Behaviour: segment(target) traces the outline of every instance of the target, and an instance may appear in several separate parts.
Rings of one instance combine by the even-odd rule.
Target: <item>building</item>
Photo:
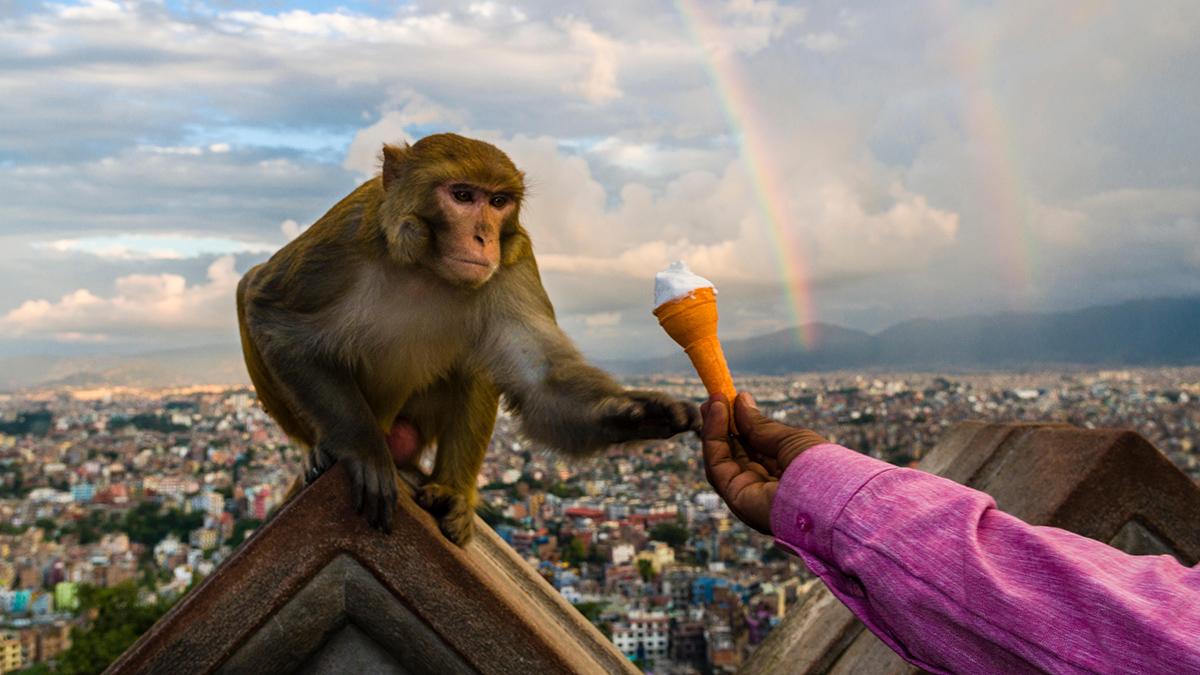
[[[675,561],[675,552],[669,545],[663,542],[655,541],[651,541],[646,549],[638,553],[636,557],[637,562],[647,561],[653,573],[656,575],[660,574],[665,567],[672,565]]]
[[[688,663],[698,667],[703,667],[707,658],[707,646],[705,640],[705,627],[702,621],[684,620],[677,620],[671,622],[670,633],[670,658],[677,663]]]
[[[0,675],[16,671],[24,667],[25,663],[21,642],[16,634],[8,631],[0,634]]]
[[[735,672],[742,661],[741,656],[742,652],[732,629],[728,624],[710,621],[703,632],[707,648],[707,661],[714,672]]]
[[[95,486],[89,483],[79,483],[72,486],[70,491],[73,500],[77,503],[86,503],[91,502],[95,494]]]
[[[631,659],[640,659],[647,665],[668,659],[670,640],[670,621],[664,612],[631,612],[625,622],[615,624],[612,629],[612,639],[618,650]]]
[[[217,548],[219,531],[213,528],[202,527],[192,531],[189,538],[189,542],[192,547],[204,550],[209,550]]]

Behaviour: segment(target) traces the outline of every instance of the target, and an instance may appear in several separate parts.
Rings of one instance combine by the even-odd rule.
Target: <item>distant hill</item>
[[[33,387],[88,387],[110,385],[151,388],[203,384],[246,384],[250,383],[238,348],[221,345],[159,351],[136,355],[62,356],[13,357],[0,359],[0,392]]]
[[[723,343],[732,371],[765,374],[862,368],[927,370],[999,370],[1059,365],[1132,366],[1200,364],[1200,297],[1196,298],[1141,300],[1060,313],[1008,313],[937,320],[920,319],[903,322],[874,335],[827,324],[814,325],[819,338],[813,349],[801,349],[794,329]],[[605,363],[617,373],[684,372],[690,367],[682,353],[664,358]]]
[[[953,370],[957,371],[1022,369],[1066,365],[1093,366],[1135,366],[1200,364],[1200,297],[1193,298],[1142,300],[1061,313],[1008,313],[937,320],[920,319],[903,322],[874,335],[830,324],[815,324],[819,343],[810,350],[801,349],[794,329],[723,343],[728,359],[735,372],[768,374],[849,369]],[[45,356],[0,359],[0,391],[32,387],[119,385],[141,387],[184,386],[198,384],[249,384],[238,347],[223,345],[162,351],[132,356],[55,357]],[[691,372],[687,358],[680,352],[649,359],[600,362],[614,373]]]

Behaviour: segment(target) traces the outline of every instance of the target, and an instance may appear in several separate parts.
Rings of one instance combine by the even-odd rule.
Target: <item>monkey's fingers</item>
[[[377,522],[382,531],[390,534],[396,501],[396,481],[394,472],[390,466],[385,470],[377,472]]]
[[[308,467],[304,473],[305,484],[310,485],[314,482],[332,465],[334,460],[317,445],[309,449],[307,456],[307,461]]]
[[[370,525],[385,532],[390,532],[392,517],[396,499],[396,487],[394,471],[392,467],[390,454],[384,456],[387,466],[380,466],[381,462],[374,462],[354,457],[347,458],[346,463],[351,482],[351,488],[355,510],[364,516]]]
[[[618,440],[629,440],[637,438],[666,438],[685,431],[699,429],[700,417],[698,409],[692,404],[674,399],[656,392],[642,391],[627,392],[627,397],[615,404],[607,421],[613,425],[621,436]]]

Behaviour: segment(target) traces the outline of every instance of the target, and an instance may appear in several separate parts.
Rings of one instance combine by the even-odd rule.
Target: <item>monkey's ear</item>
[[[390,219],[383,229],[389,252],[394,260],[403,264],[415,264],[428,257],[431,242],[428,227],[417,215],[409,214],[395,219]]]
[[[532,245],[529,237],[522,228],[510,234],[505,237],[502,242],[502,256],[501,261],[502,265],[510,265],[514,264],[520,260],[532,255]]]
[[[398,146],[385,143],[381,152],[382,164],[382,168],[381,177],[384,191],[386,192],[391,184],[400,176],[401,171],[408,148],[407,142],[404,146]]]

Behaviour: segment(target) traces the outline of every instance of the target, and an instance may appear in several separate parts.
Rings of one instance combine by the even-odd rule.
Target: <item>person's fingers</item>
[[[728,409],[723,397],[719,398],[714,397],[707,405],[702,432],[702,445],[706,476],[709,482],[718,492],[724,496],[728,487],[741,471],[741,467],[733,458],[728,436]]]
[[[744,392],[739,394],[735,402],[736,425],[744,443],[764,466],[774,464],[772,473],[777,475],[787,468],[791,461],[806,449],[827,442],[824,438],[812,430],[790,426],[771,419],[761,413],[750,395]]]
[[[739,434],[754,453],[768,457],[776,457],[780,442],[796,429],[766,417],[760,412],[751,396],[745,392],[740,392],[735,400],[735,408],[736,424]]]

